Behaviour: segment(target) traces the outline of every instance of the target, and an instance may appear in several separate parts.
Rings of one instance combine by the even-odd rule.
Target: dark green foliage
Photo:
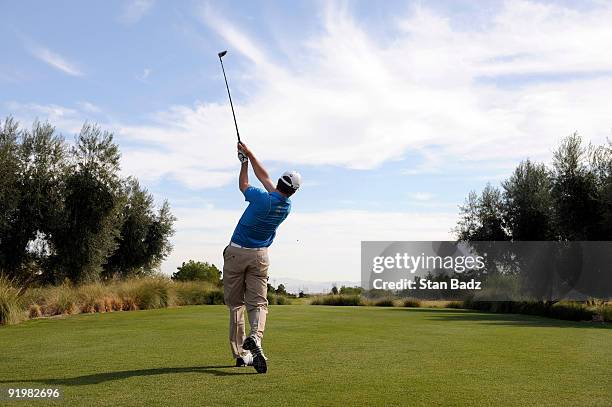
[[[552,195],[555,203],[556,213],[555,217],[557,230],[561,239],[577,241],[586,240],[607,240],[601,233],[601,207],[596,175],[591,169],[586,161],[587,151],[582,145],[581,137],[575,134],[564,140],[554,155],[552,185]]]
[[[501,195],[488,184],[481,195],[471,192],[462,210],[456,231],[459,240],[475,242],[480,241],[510,240],[517,241],[612,241],[612,145],[585,147],[577,133],[563,139],[554,154],[552,166],[549,170],[542,164],[535,164],[528,160],[520,164],[509,179],[501,183],[505,193]],[[573,287],[580,278],[588,282],[596,278],[603,282],[601,276],[587,274],[578,267],[564,267],[559,283],[561,287]],[[520,258],[509,252],[503,256],[505,273],[524,273]],[[526,281],[549,281],[547,275],[551,270],[540,269],[532,271],[538,276],[524,276]],[[558,253],[549,254],[565,264],[575,258],[569,249]],[[536,294],[546,288],[541,285],[528,288]],[[487,270],[494,272],[500,270],[487,263]],[[479,243],[482,249],[488,249],[491,243]],[[597,270],[587,270],[586,273],[597,273]]]
[[[504,227],[503,209],[502,196],[499,190],[488,183],[480,196],[473,192],[470,193],[464,205],[460,207],[461,217],[457,230],[459,240],[478,241],[501,241],[508,240],[508,236]]]
[[[168,203],[164,202],[158,213],[154,212],[153,196],[140,186],[137,180],[129,177],[124,184],[124,193],[127,201],[122,210],[122,224],[117,248],[104,267],[104,273],[105,278],[139,276],[151,273],[169,253],[171,249],[168,239],[173,233],[172,225],[175,219],[170,212]]]
[[[332,295],[336,295],[340,292],[338,292],[338,288],[334,285],[331,290],[330,294]]]
[[[32,264],[37,261],[45,261],[49,253],[48,236],[54,232],[61,222],[62,196],[67,157],[63,138],[54,134],[54,128],[48,124],[33,123],[32,130],[19,130],[18,125],[12,118],[7,118],[0,129],[0,170],[2,174],[0,186],[0,268],[7,274],[24,283],[30,281],[38,270]]]
[[[205,301],[200,304],[211,305],[220,305],[224,304],[224,294],[222,290],[213,290],[206,292],[206,294],[204,300]]]
[[[327,295],[313,298],[310,305],[321,305],[344,306],[358,306],[367,305],[363,297],[359,295]]]
[[[269,292],[268,291],[267,298],[269,305],[290,305],[291,303],[290,299],[286,296],[284,295],[280,295]]]
[[[581,139],[576,133],[562,140],[555,153],[551,170],[542,165],[526,160],[518,166],[510,178],[502,183],[503,194],[488,184],[480,195],[471,192],[461,210],[456,232],[458,239],[464,241],[498,241],[503,240],[526,241],[551,241],[612,240],[612,145],[584,147]]]
[[[358,286],[352,287],[341,286],[340,290],[339,291],[340,294],[353,295],[359,295],[363,293],[364,292],[363,288]]]
[[[98,279],[107,260],[117,247],[117,240],[120,234],[121,220],[121,209],[125,202],[121,189],[121,183],[118,172],[120,155],[118,148],[113,142],[113,136],[97,127],[85,124],[72,150],[74,162],[66,180],[64,199],[64,222],[52,236],[51,240],[55,249],[56,280],[66,278],[76,282],[92,281]]]
[[[393,307],[394,305],[394,303],[393,299],[389,298],[384,298],[374,301],[372,305],[382,307]]]
[[[284,285],[280,283],[275,291],[276,294],[279,295],[283,296],[287,296],[288,294],[286,290]]]
[[[570,302],[564,303],[557,303],[537,301],[483,301],[467,300],[463,303],[464,308],[487,312],[504,313],[512,313],[543,316],[558,319],[577,321],[590,321],[596,313],[583,304]]]
[[[510,178],[502,183],[504,191],[504,211],[505,225],[510,232],[513,240],[524,241],[546,241],[554,239],[553,210],[553,203],[551,193],[551,181],[548,172],[543,164],[534,164],[529,159],[519,164]]]
[[[57,134],[51,125],[35,122],[31,130],[22,130],[10,116],[0,126],[0,243],[0,271],[24,284],[36,281],[56,283],[66,279],[76,282],[90,281],[105,277],[141,274],[156,267],[171,249],[168,239],[172,232],[173,217],[166,202],[156,215],[153,210],[153,202],[148,193],[140,188],[135,180],[122,180],[119,175],[119,150],[112,135],[96,126],[85,124],[77,137],[73,148],[68,149],[62,136]]]
[[[221,271],[213,264],[210,264],[206,262],[197,262],[193,260],[189,260],[187,263],[183,262],[181,266],[177,268],[177,272],[172,275],[172,280],[181,281],[207,281],[216,284],[220,284]]]

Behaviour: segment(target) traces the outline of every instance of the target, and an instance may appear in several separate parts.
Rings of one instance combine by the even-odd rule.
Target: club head
[[[227,50],[225,50],[218,53],[219,58],[221,58],[227,54]]]

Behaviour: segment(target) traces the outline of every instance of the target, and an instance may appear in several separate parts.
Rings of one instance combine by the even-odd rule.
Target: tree
[[[278,295],[287,296],[288,294],[286,290],[284,285],[280,283],[275,291],[275,293]]]
[[[2,127],[0,139],[0,164],[2,171],[2,220],[0,220],[0,266],[8,274],[18,278],[23,282],[30,280],[41,271],[32,264],[36,262],[45,261],[49,253],[48,238],[56,229],[61,222],[61,214],[63,202],[62,194],[66,169],[66,151],[63,138],[55,134],[55,129],[49,124],[34,123],[31,131],[19,131],[17,122],[8,117]]]
[[[221,272],[214,264],[210,264],[206,262],[202,262],[191,260],[187,262],[183,262],[181,266],[177,268],[177,272],[172,275],[171,279],[178,281],[207,281],[218,285],[220,284]]]
[[[84,125],[72,149],[68,149],[64,140],[50,124],[35,122],[30,130],[21,130],[17,122],[9,117],[0,126],[0,248],[0,271],[25,284],[35,279],[45,282],[58,282],[67,278],[75,282],[96,280],[100,277],[124,277],[148,272],[158,266],[171,250],[170,238],[174,219],[166,201],[156,213],[153,206],[153,198],[133,178],[123,179],[119,176],[119,151],[111,133],[103,132],[98,126]]]
[[[337,289],[336,285],[333,285],[332,289],[331,290],[331,294],[333,295],[337,295],[338,293],[338,287]]]
[[[551,182],[549,173],[543,164],[534,164],[529,160],[520,163],[510,178],[502,183],[503,191],[503,223],[512,239],[518,241],[547,241],[555,238],[554,225],[553,226],[554,208],[551,193]]]
[[[588,240],[607,240],[599,233],[602,220],[602,211],[596,177],[587,164],[585,159],[587,151],[582,145],[582,140],[576,133],[563,140],[559,148],[555,151],[553,159],[552,196],[555,202],[555,220],[560,239],[573,241]]]
[[[108,258],[118,246],[117,241],[121,229],[121,209],[125,203],[125,198],[122,193],[119,175],[119,165],[120,153],[111,133],[102,131],[99,127],[85,124],[77,137],[75,145],[72,150],[72,158],[74,162],[66,179],[64,202],[63,222],[56,232],[52,234],[52,240],[55,251],[56,282],[66,277],[75,282],[84,282],[98,279]]]
[[[142,188],[136,179],[128,178],[124,183],[124,192],[126,203],[122,209],[122,222],[120,234],[118,238],[118,246],[104,267],[104,277],[108,278],[115,277],[126,277],[150,274],[170,252],[171,246],[168,240],[173,233],[172,225],[175,219],[170,212],[168,203],[165,201],[158,213],[154,213],[154,201],[152,195]]]
[[[598,233],[601,237],[601,240],[608,240],[612,239],[612,142],[609,141],[607,145],[597,147],[592,149],[590,156],[590,165],[595,175],[600,203],[600,209],[601,213]]]
[[[460,241],[499,241],[508,240],[508,236],[505,228],[504,215],[504,206],[502,202],[502,196],[499,190],[488,183],[479,197],[475,192],[470,192],[465,204],[460,207],[460,218],[457,228],[455,229]]]
[[[25,256],[25,245],[19,250],[21,240],[15,235],[18,230],[16,224],[19,217],[19,209],[21,197],[21,175],[22,167],[19,154],[20,146],[18,140],[18,123],[11,118],[7,118],[0,129],[0,172],[3,176],[0,176],[0,271],[16,278],[14,271]]]

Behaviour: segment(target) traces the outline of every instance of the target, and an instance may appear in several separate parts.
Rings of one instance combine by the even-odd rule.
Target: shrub
[[[464,306],[463,302],[459,301],[450,301],[444,305],[445,308],[460,309],[464,308]]]
[[[212,283],[202,282],[194,282],[175,282],[173,286],[176,297],[176,305],[190,305],[207,304],[211,301],[209,291],[220,291]]]
[[[420,301],[417,299],[412,298],[408,298],[404,300],[402,305],[405,307],[417,307],[417,308],[421,306],[421,301]]]
[[[394,302],[393,299],[389,298],[384,298],[380,299],[373,301],[371,305],[382,307],[392,307],[394,306]]]
[[[148,278],[129,280],[120,285],[118,291],[123,303],[128,305],[128,310],[137,309],[154,309],[168,307],[171,303],[171,282],[167,279],[159,277],[155,278]]]
[[[362,294],[365,290],[361,287],[357,286],[351,287],[349,287],[342,285],[339,291],[340,294],[349,295],[358,295]]]
[[[41,292],[42,302],[42,313],[49,316],[67,314],[74,314],[80,311],[79,307],[77,306],[78,300],[75,290],[68,284],[62,284],[62,285],[46,289]]]
[[[311,305],[320,305],[343,306],[361,306],[366,305],[365,299],[359,295],[329,295],[325,296],[319,296],[312,299]]]
[[[602,304],[604,305],[600,305],[597,309],[598,314],[600,315],[603,321],[608,322],[612,322],[612,305],[610,304]]]
[[[591,321],[595,315],[594,311],[588,308],[584,304],[573,302],[568,302],[566,303],[557,303],[552,306],[547,316],[554,318],[567,320],[578,321]]]
[[[26,319],[26,314],[22,306],[19,296],[19,290],[14,287],[9,279],[3,276],[0,276],[0,325],[5,325],[16,324]]]
[[[28,310],[28,316],[30,319],[37,318],[41,317],[42,315],[41,307],[38,304],[34,303],[35,304],[30,304]]]
[[[222,290],[218,290],[208,291],[206,295],[206,300],[207,301],[202,304],[209,305],[220,305],[224,304],[224,294]]]
[[[76,295],[78,300],[80,311],[84,313],[105,312],[105,308],[103,298],[105,295],[105,289],[100,283],[94,283],[92,284],[82,285],[76,289]]]
[[[589,321],[593,319],[595,312],[584,304],[576,302],[561,302],[553,304],[548,302],[536,301],[494,301],[466,300],[463,307],[482,311],[500,313],[513,313],[542,316],[559,319],[577,321]]]
[[[290,299],[283,295],[268,293],[267,295],[268,303],[271,305],[287,305],[291,304],[291,303]]]
[[[218,285],[220,281],[221,272],[214,264],[210,264],[206,262],[197,262],[190,259],[187,263],[183,262],[181,266],[177,268],[177,272],[174,273],[171,278],[176,281],[207,281]]]

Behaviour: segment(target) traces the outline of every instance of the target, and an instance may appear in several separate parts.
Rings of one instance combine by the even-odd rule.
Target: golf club
[[[227,50],[225,50],[218,53],[218,54],[222,69],[226,86],[232,112],[236,130],[238,142],[241,142],[235,114],[232,101],[230,92],[226,75],[224,69],[222,58],[224,56],[227,54]]]

